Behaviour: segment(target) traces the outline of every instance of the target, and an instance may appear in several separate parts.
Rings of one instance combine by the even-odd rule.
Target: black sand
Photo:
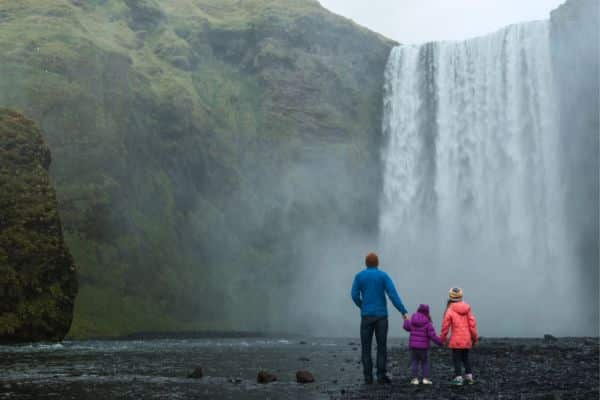
[[[500,399],[595,400],[599,398],[599,342],[597,338],[560,339],[556,341],[537,339],[485,339],[471,353],[477,383],[472,386],[452,387],[448,384],[452,377],[451,356],[449,349],[434,348],[431,353],[433,387],[411,386],[406,340],[390,339],[389,367],[393,383],[389,385],[363,385],[360,361],[360,347],[357,339],[299,339],[231,338],[227,339],[199,339],[67,342],[57,346],[0,347],[0,399],[234,399],[465,399]],[[256,383],[257,372],[265,370],[278,376],[276,382],[265,384]],[[314,375],[315,383],[300,384],[295,381],[298,370],[308,370]],[[191,379],[187,376],[197,367],[203,368],[202,379]]]

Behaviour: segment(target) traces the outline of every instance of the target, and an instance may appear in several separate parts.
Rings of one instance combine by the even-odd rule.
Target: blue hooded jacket
[[[390,277],[384,272],[375,267],[369,267],[360,272],[355,276],[351,291],[351,296],[354,302],[361,310],[361,316],[373,316],[382,317],[387,315],[386,292],[395,308],[399,310],[403,315],[408,313],[402,302]]]

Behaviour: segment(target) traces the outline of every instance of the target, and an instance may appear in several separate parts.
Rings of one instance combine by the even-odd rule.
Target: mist
[[[578,286],[574,298],[582,307],[581,318],[589,324],[591,332],[597,335],[600,324],[598,313],[599,304],[600,240],[599,228],[600,214],[599,142],[600,134],[600,37],[600,3],[592,0],[584,0],[576,4],[566,3],[551,13],[551,27],[552,63],[558,97],[559,111],[561,183],[566,195],[567,236],[572,246],[575,266],[573,270]]]
[[[553,14],[552,20],[519,24],[467,41],[434,43],[421,46],[401,46],[393,50],[387,67],[381,159],[382,181],[376,232],[360,235],[341,226],[329,227],[327,232],[313,231],[302,243],[299,259],[304,264],[291,291],[288,329],[324,336],[349,334],[357,330],[358,311],[348,296],[354,274],[362,268],[364,256],[370,251],[379,252],[381,268],[392,277],[407,308],[413,313],[420,302],[432,306],[432,315],[439,324],[449,287],[461,286],[478,319],[483,336],[538,337],[546,333],[564,336],[598,335],[598,58],[598,45],[597,4],[587,3],[591,14],[579,26],[564,24],[565,6]],[[402,335],[400,314],[389,305],[391,335]],[[566,44],[571,40],[578,41],[575,49]],[[444,73],[457,79],[445,81]],[[462,67],[471,74],[460,75]],[[566,72],[571,67],[577,74]]]
[[[21,111],[40,126],[52,154],[51,172],[66,241],[78,267],[80,287],[70,334],[74,337],[116,336],[139,331],[250,331],[339,336],[358,335],[359,312],[349,296],[354,275],[364,268],[364,257],[371,250],[379,254],[381,269],[391,275],[408,310],[414,311],[419,303],[428,303],[438,324],[450,286],[462,286],[479,320],[483,336],[593,335],[598,333],[598,1],[571,0],[547,17],[555,2],[497,3],[503,13],[458,2],[451,18],[441,2],[379,2],[365,11],[366,2],[228,1],[137,1],[65,2],[28,2],[27,8],[10,1],[2,11],[3,58],[0,62],[0,105]],[[401,335],[399,314],[390,307],[391,335]],[[371,32],[327,11],[326,6],[375,30]],[[544,20],[503,27],[526,19]],[[394,47],[400,43],[438,42]]]
[[[597,35],[591,34],[598,20],[591,11],[583,22],[574,24],[557,12],[552,21],[519,24],[494,32],[491,25],[486,37],[454,43],[439,42],[372,54],[359,42],[350,46],[335,36],[325,38],[319,55],[341,54],[344,74],[361,83],[357,88],[337,82],[339,71],[317,68],[318,74],[299,78],[284,71],[280,60],[265,58],[264,64],[243,66],[242,72],[267,84],[268,101],[261,103],[266,122],[252,118],[254,88],[246,89],[245,76],[231,94],[233,111],[225,116],[199,115],[184,94],[173,94],[173,104],[159,108],[157,139],[146,144],[130,141],[132,163],[153,168],[143,154],[160,154],[174,194],[156,195],[165,189],[139,167],[130,172],[132,182],[138,181],[138,206],[147,215],[174,202],[176,212],[172,232],[165,240],[177,255],[151,259],[142,255],[148,243],[133,252],[158,271],[170,264],[181,264],[177,277],[156,281],[141,266],[127,274],[131,287],[165,293],[166,310],[210,329],[300,333],[321,336],[355,336],[360,314],[348,295],[354,275],[364,267],[364,255],[373,250],[380,255],[381,268],[391,275],[407,308],[413,313],[419,303],[428,303],[438,325],[450,286],[461,286],[478,319],[483,336],[595,335],[598,328],[598,219],[597,116],[597,57]],[[250,41],[248,32],[233,31],[230,36],[209,36],[212,53],[197,55],[241,63],[257,56],[235,41]],[[390,307],[391,335],[402,335],[399,313]],[[385,71],[373,67],[374,59],[386,61]],[[590,2],[577,10],[597,9],[597,4]],[[574,124],[581,124],[578,137],[571,134]],[[567,64],[587,53],[579,64]],[[270,73],[282,79],[264,80]],[[182,158],[185,149],[195,149]],[[144,124],[154,130],[152,120]]]

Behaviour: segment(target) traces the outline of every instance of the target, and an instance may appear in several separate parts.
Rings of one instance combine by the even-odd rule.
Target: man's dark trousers
[[[375,333],[377,348],[377,377],[382,378],[386,376],[387,347],[388,320],[387,316],[363,316],[361,320],[361,335],[362,357],[363,370],[365,378],[371,378],[373,367],[371,352],[373,333]]]

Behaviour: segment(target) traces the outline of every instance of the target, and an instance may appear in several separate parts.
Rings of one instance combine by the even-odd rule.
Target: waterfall
[[[441,313],[449,286],[462,286],[485,331],[492,335],[537,335],[549,332],[560,334],[577,333],[574,306],[569,295],[576,287],[572,272],[572,252],[565,228],[565,195],[560,178],[559,135],[550,50],[548,22],[540,21],[510,26],[493,34],[465,41],[430,43],[418,46],[402,45],[393,49],[386,69],[383,130],[386,142],[382,153],[383,171],[383,192],[380,217],[380,241],[388,269],[397,280],[410,303],[430,302]]]

